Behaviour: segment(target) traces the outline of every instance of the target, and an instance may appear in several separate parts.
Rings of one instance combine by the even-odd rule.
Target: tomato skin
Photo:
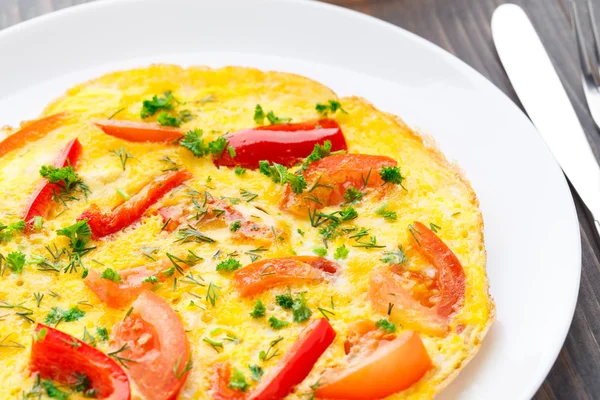
[[[231,389],[229,385],[231,374],[231,368],[229,363],[226,362],[222,363],[215,364],[215,372],[211,389],[213,400],[241,400],[246,399],[247,393]]]
[[[257,261],[237,270],[234,274],[233,279],[233,285],[240,293],[242,297],[252,296],[274,287],[288,285],[295,283],[317,281],[321,281],[325,279],[338,269],[338,265],[335,263],[322,257],[310,256],[296,256],[292,257],[288,257],[268,259]]]
[[[132,142],[172,142],[184,136],[178,128],[162,127],[155,123],[149,123],[119,120],[101,120],[94,123],[107,134],[111,136]]]
[[[431,368],[432,362],[418,334],[412,331],[406,331],[391,341],[383,341],[378,348],[368,355],[361,357],[347,367],[337,368],[329,371],[324,374],[316,391],[316,395],[321,398],[332,399],[357,400],[367,400],[383,398],[407,388],[421,379],[426,372]]]
[[[75,373],[83,373],[90,379],[91,387],[97,391],[99,399],[130,400],[130,385],[129,380],[123,369],[113,359],[91,346],[67,334],[42,324],[37,323],[35,330],[37,336],[42,329],[46,330],[45,338],[38,340],[34,339],[32,343],[30,366],[30,371],[39,373],[42,379],[50,379],[65,384],[72,384],[76,382]]]
[[[379,172],[383,166],[396,166],[397,162],[390,157],[360,154],[339,154],[326,157],[311,164],[304,173],[304,177],[310,189],[310,196],[318,198],[319,202],[306,199],[307,193],[299,194],[293,193],[289,184],[286,187],[280,207],[284,210],[288,210],[297,214],[306,215],[309,208],[318,209],[343,203],[346,190],[351,187],[364,192],[368,189],[382,191],[386,190],[388,185],[381,179]],[[314,186],[318,182],[319,186]]]
[[[276,366],[262,379],[258,385],[249,395],[249,400],[277,400],[282,399],[290,393],[294,386],[302,382],[310,372],[314,365],[335,339],[336,333],[328,321],[324,318],[319,318],[308,325],[302,332],[297,340],[278,362]]]
[[[174,400],[187,378],[188,373],[185,369],[186,364],[190,359],[189,344],[182,324],[177,314],[167,302],[152,292],[145,291],[133,302],[131,314],[114,327],[111,337],[115,350],[127,344],[129,349],[118,354],[135,362],[127,362],[128,374],[147,400]],[[182,375],[176,377],[174,370],[177,365],[177,373]]]
[[[51,205],[53,201],[52,199],[54,192],[59,190],[59,185],[55,184],[51,184],[44,178],[36,187],[23,214],[23,219],[30,225],[35,216],[47,217]],[[70,165],[75,167],[81,154],[82,147],[77,138],[69,142],[53,162],[53,167],[60,168]]]
[[[239,166],[251,169],[259,168],[259,161],[265,160],[289,167],[304,159],[313,151],[315,144],[322,144],[328,139],[332,145],[331,151],[347,150],[347,145],[341,129],[335,120],[327,119],[322,120],[299,123],[270,125],[246,129],[225,135],[229,146],[235,149],[236,154],[233,159],[228,151],[224,151],[219,158],[214,161],[217,166]]]
[[[64,121],[67,117],[67,114],[63,113],[59,113],[35,121],[9,136],[0,142],[0,157],[2,157],[9,152],[22,147],[29,143],[40,139],[47,134],[61,126]]]
[[[176,171],[171,171],[164,175],[158,177],[148,184],[138,193],[125,202],[108,213],[102,213],[97,205],[93,204],[85,211],[81,215],[77,220],[82,220],[87,219],[92,232],[92,238],[97,239],[112,234],[130,225],[141,217],[149,207],[170,191],[192,177],[191,173],[184,169]]]
[[[463,303],[465,292],[465,283],[466,279],[463,267],[457,257],[451,250],[435,233],[420,222],[414,222],[414,237],[411,238],[415,243],[417,248],[430,262],[438,270],[438,285],[440,289],[441,299],[437,307],[437,313],[442,317],[447,318],[458,310]]]

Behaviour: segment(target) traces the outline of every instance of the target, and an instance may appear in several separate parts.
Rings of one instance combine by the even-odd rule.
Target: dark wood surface
[[[500,63],[492,41],[489,22],[494,8],[507,1],[501,0],[327,0],[330,2],[369,14],[407,29],[437,44],[465,61],[489,79],[518,104],[520,104]],[[578,304],[570,331],[559,357],[546,380],[536,395],[535,399],[600,399],[600,262],[600,246],[595,236],[589,215],[578,196],[573,191],[579,219],[582,244],[582,276]],[[600,159],[600,133],[595,126],[586,105],[580,82],[576,50],[565,9],[558,0],[511,0],[524,8],[534,23],[554,63],[585,129],[596,156]],[[51,11],[94,0],[0,0],[0,29]],[[594,0],[595,7],[600,21],[600,0]],[[580,3],[583,16],[587,9]],[[0,56],[0,62],[8,62]],[[555,248],[547,251],[560,251]]]

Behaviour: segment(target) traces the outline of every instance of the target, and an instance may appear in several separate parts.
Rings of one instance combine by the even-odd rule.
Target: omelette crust
[[[259,203],[276,217],[261,214],[262,220],[272,222],[290,241],[289,246],[276,243],[264,256],[275,257],[289,255],[291,250],[308,255],[319,242],[317,235],[308,232],[306,220],[296,216],[276,214],[278,200],[284,190],[251,170],[238,179],[226,168],[217,169],[208,161],[194,158],[179,148],[147,143],[135,144],[103,135],[89,121],[104,119],[116,112],[117,119],[138,121],[141,101],[170,90],[187,101],[202,101],[214,95],[215,99],[200,103],[195,119],[182,125],[183,131],[202,127],[207,139],[218,138],[220,126],[232,131],[254,126],[252,115],[256,104],[297,121],[316,119],[315,104],[338,99],[348,114],[338,113],[331,116],[340,124],[348,142],[349,152],[386,155],[398,160],[403,173],[406,167],[408,193],[397,190],[390,197],[390,207],[401,214],[397,223],[382,222],[372,216],[381,202],[368,199],[357,207],[361,216],[357,224],[372,226],[378,237],[407,245],[406,225],[401,224],[410,213],[442,226],[441,237],[457,254],[467,273],[467,291],[464,308],[452,318],[453,332],[443,339],[421,335],[435,365],[418,383],[387,398],[431,399],[451,382],[477,353],[494,319],[495,308],[486,276],[483,220],[475,193],[458,164],[449,162],[431,137],[410,128],[401,118],[378,110],[366,100],[356,97],[338,98],[332,90],[315,81],[299,75],[238,67],[211,68],[193,67],[186,69],[173,65],[154,65],[149,67],[111,73],[76,86],[46,107],[43,117],[64,111],[69,113],[69,126],[54,131],[44,138],[0,158],[0,176],[8,188],[1,194],[15,194],[0,207],[0,223],[15,222],[38,177],[39,164],[48,164],[52,157],[66,140],[79,135],[86,157],[81,163],[81,174],[93,191],[88,200],[108,210],[124,201],[114,190],[121,189],[130,194],[136,193],[156,174],[148,171],[159,155],[172,157],[196,176],[190,186],[197,189],[210,183],[209,176],[224,187],[213,189],[217,195],[232,197],[243,187],[260,194]],[[240,359],[240,365],[257,362],[246,353],[272,339],[275,334],[247,316],[255,300],[240,300],[229,286],[228,276],[216,273],[211,259],[212,245],[196,246],[205,260],[190,270],[216,282],[223,287],[222,301],[217,310],[207,310],[202,315],[182,298],[186,291],[161,287],[155,292],[168,299],[181,318],[188,334],[193,357],[197,361],[178,399],[208,398],[212,368],[215,362]],[[338,321],[330,321],[338,333],[335,343],[323,354],[311,373],[286,399],[302,399],[325,368],[344,364],[342,344],[347,332],[347,322],[363,318],[377,319],[382,317],[369,307],[364,290],[369,269],[378,265],[381,253],[351,248],[349,260],[343,262],[344,280],[336,281],[336,288],[300,285],[294,291],[307,290],[316,317],[316,307],[339,288]],[[23,278],[5,273],[0,279],[0,300],[12,303],[30,300],[30,292],[48,287],[65,289],[93,306],[82,321],[60,324],[59,329],[80,338],[83,328],[100,324],[109,328],[122,318],[123,312],[108,309],[75,277],[62,273],[54,280],[41,273],[23,269]],[[175,249],[168,233],[157,230],[163,224],[157,213],[158,206],[170,206],[179,203],[184,195],[178,192],[165,197],[137,223],[100,244],[93,257],[119,271],[146,263],[141,248],[159,246],[161,252]],[[40,253],[44,244],[56,239],[55,230],[71,224],[87,205],[79,202],[45,222],[44,232],[29,238],[17,237],[8,243],[0,243],[0,254],[21,250],[27,254]],[[0,378],[6,385],[0,389],[0,397],[17,396],[31,386],[32,380],[27,371],[28,347],[24,350],[0,348],[0,355],[7,355],[7,365]],[[200,340],[209,329],[229,329],[239,323],[245,349],[232,348],[217,354]],[[7,317],[12,325],[0,322],[0,339],[8,335],[24,344],[33,326],[11,315]],[[71,306],[67,299],[52,300],[47,296],[41,308],[30,302],[36,321],[42,322],[51,305]],[[108,151],[125,146],[134,155],[126,171]],[[293,323],[281,345],[284,352],[303,327]],[[221,244],[226,249],[252,249],[252,241]],[[276,291],[261,297],[265,303],[273,303],[273,296],[284,291]],[[284,311],[269,309],[270,314],[286,319]],[[338,238],[331,243],[330,258],[336,245],[347,243]],[[442,186],[439,199],[434,196],[436,182]],[[297,226],[307,231],[307,238],[295,233]],[[416,252],[408,244],[405,250],[410,259]],[[423,262],[410,260],[410,267],[422,267]],[[7,127],[0,131],[9,135],[18,131]],[[98,344],[98,348],[106,352],[109,344]],[[462,231],[452,230],[453,221]],[[133,398],[139,395],[132,384]],[[419,204],[409,203],[414,195]],[[401,207],[415,204],[409,211]],[[267,372],[274,364],[264,365]],[[116,260],[111,254],[123,255]]]

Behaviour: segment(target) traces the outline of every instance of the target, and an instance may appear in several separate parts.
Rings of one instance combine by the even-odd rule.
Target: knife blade
[[[584,131],[563,86],[541,41],[527,15],[518,5],[506,4],[498,7],[493,14],[491,24],[493,39],[498,53],[505,70],[524,108],[571,183],[593,216],[598,233],[600,234],[600,167],[592,151]]]

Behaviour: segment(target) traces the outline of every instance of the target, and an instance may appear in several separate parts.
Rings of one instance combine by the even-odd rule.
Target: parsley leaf
[[[115,283],[120,283],[122,282],[122,278],[119,273],[109,267],[102,272],[101,277],[102,278],[110,280]]]
[[[288,182],[293,192],[299,194],[308,186],[303,176],[296,175],[289,172],[288,171],[285,166],[275,163],[269,166],[269,162],[265,160],[261,160],[259,163],[259,172],[268,177],[274,182],[283,185]]]
[[[64,392],[58,389],[51,380],[44,380],[43,379],[42,384],[46,391],[46,394],[51,398],[59,400],[67,400],[69,396],[69,392]]]
[[[0,242],[7,242],[11,241],[13,237],[13,233],[17,231],[24,231],[26,225],[24,220],[20,220],[9,225],[8,226],[0,223]]]
[[[208,143],[208,148],[211,154],[215,155],[217,158],[220,157],[223,152],[227,146],[227,141],[224,137],[220,137],[215,140]]]
[[[402,183],[405,178],[401,175],[400,168],[396,166],[383,166],[379,173],[383,181],[402,186]]]
[[[313,253],[314,253],[319,256],[324,257],[326,254],[327,256],[327,249],[326,249],[323,247],[316,247],[314,248],[313,249]]]
[[[96,330],[97,334],[101,341],[108,341],[109,337],[107,328],[103,327],[99,327],[101,328],[96,328]]]
[[[70,240],[71,246],[74,251],[79,252],[85,250],[85,246],[91,239],[91,229],[88,223],[87,219],[78,221],[73,225],[57,230],[56,233],[60,236],[67,236]]]
[[[245,377],[243,373],[237,369],[234,369],[234,370],[230,377],[228,387],[235,390],[243,392],[246,392],[250,386],[246,381]]]
[[[264,305],[260,299],[258,299],[254,306],[254,308],[250,315],[253,318],[259,318],[265,316],[266,309]]]
[[[292,118],[286,117],[279,117],[275,115],[273,111],[270,111],[266,116],[268,120],[271,125],[278,124],[287,124],[291,122]]]
[[[256,124],[261,125],[265,124],[264,123],[264,119],[266,118],[266,116],[260,104],[256,104],[256,105],[253,118]]]
[[[289,322],[281,320],[273,316],[271,316],[268,320],[270,327],[274,329],[275,330],[279,330],[289,325]]]
[[[238,176],[239,176],[243,175],[246,171],[246,169],[239,166],[236,166],[235,170],[235,174]]]
[[[382,330],[387,333],[395,333],[396,331],[396,325],[390,322],[386,319],[381,319],[377,321],[376,322],[376,327]]]
[[[235,158],[237,154],[236,155],[236,151],[235,148],[231,147],[232,146],[227,146],[227,150],[231,158]]]
[[[252,379],[257,382],[260,381],[260,380],[264,373],[263,369],[260,366],[256,365],[250,365],[248,366],[252,374]]]
[[[339,110],[345,114],[347,114],[347,113],[342,107],[340,102],[336,100],[329,100],[326,104],[318,103],[316,104],[315,108],[318,113],[323,117],[327,117],[329,113],[333,114],[337,111]]]
[[[344,200],[349,203],[351,202],[360,200],[364,195],[361,191],[353,187],[350,187],[345,191],[344,196]]]
[[[349,253],[348,247],[347,249],[345,245],[341,245],[343,246],[339,247],[335,250],[334,257],[335,260],[341,259],[345,259],[348,257]]]
[[[293,305],[293,299],[291,295],[289,294],[283,294],[281,295],[277,295],[276,297],[276,301],[278,305],[285,309],[291,309]]]
[[[201,157],[207,154],[207,148],[205,145],[203,137],[202,139],[203,131],[200,129],[195,129],[187,132],[184,136],[179,143],[182,147],[186,148],[192,152],[195,157]]]
[[[375,211],[376,214],[381,216],[386,219],[391,220],[397,220],[397,213],[393,211],[385,210],[389,206],[388,202],[380,207]]]
[[[76,321],[85,316],[85,312],[82,310],[80,310],[76,305],[68,310],[63,309],[59,307],[52,307],[45,319],[45,323],[49,325],[55,325],[62,321],[67,322],[71,322]]]
[[[154,115],[154,114],[160,110],[172,110],[174,106],[175,99],[171,91],[166,91],[161,97],[153,96],[152,100],[144,100],[140,114],[140,118],[144,119]]]
[[[184,123],[191,121],[194,117],[189,110],[181,110],[177,116],[173,116],[168,113],[164,111],[158,115],[157,121],[161,126],[176,127],[180,127]]]
[[[77,199],[67,195],[79,191],[85,196],[90,192],[89,188],[78,175],[70,164],[65,167],[59,168],[49,165],[43,165],[40,169],[40,175],[48,180],[49,183],[59,185],[59,193],[54,192],[53,199],[56,201],[60,201],[64,203],[69,200],[75,200]]]
[[[255,108],[254,115],[254,120],[256,124],[260,125],[264,125],[264,120],[266,117],[271,125],[276,124],[286,124],[291,122],[292,118],[279,117],[275,115],[273,111],[269,111],[266,115],[261,105],[257,104]]]
[[[21,274],[22,270],[25,263],[25,254],[19,251],[15,251],[8,254],[5,258],[6,264],[11,271],[16,274]]]
[[[216,270],[219,271],[225,271],[232,272],[238,269],[242,266],[240,262],[239,261],[232,258],[230,258],[226,260],[221,262],[216,266]]]
[[[297,323],[303,322],[309,319],[313,312],[307,307],[306,303],[306,299],[302,292],[294,301],[292,308],[293,314],[293,321]]]
[[[238,231],[241,227],[241,221],[239,220],[237,220],[232,223],[231,222],[230,229],[233,233],[234,232]]]

